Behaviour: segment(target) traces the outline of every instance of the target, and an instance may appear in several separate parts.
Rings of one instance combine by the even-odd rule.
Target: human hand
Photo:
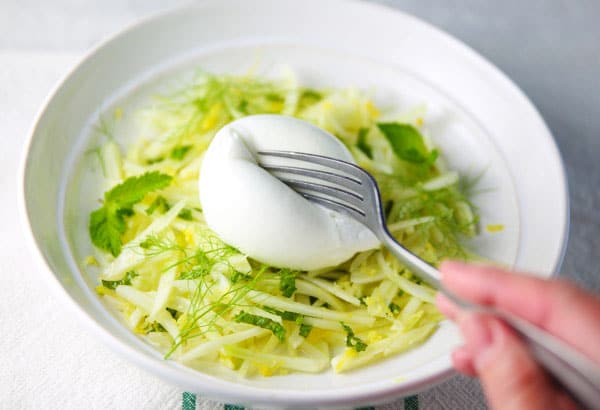
[[[440,267],[443,285],[450,291],[467,300],[514,314],[534,324],[561,339],[594,361],[600,364],[600,298],[584,291],[564,280],[545,280],[525,275],[518,275],[496,268],[445,261]],[[454,351],[452,357],[455,368],[462,373],[480,378],[490,405],[493,409],[570,409],[577,407],[565,391],[556,386],[540,366],[536,363],[526,347],[515,333],[500,320],[490,315],[462,310],[442,295],[438,293],[437,306],[444,314],[457,323],[465,339],[465,345]]]

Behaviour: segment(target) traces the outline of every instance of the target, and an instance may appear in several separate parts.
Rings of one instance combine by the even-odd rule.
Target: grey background
[[[600,106],[600,0],[515,0],[493,1],[470,0],[380,0],[378,2],[408,12],[434,24],[462,40],[494,63],[519,85],[536,105],[552,130],[564,159],[570,186],[571,214],[571,229],[569,243],[562,270],[564,274],[595,290],[600,292],[600,210],[595,209],[600,206]],[[127,24],[145,15],[187,3],[187,1],[129,0],[54,0],[42,2],[34,0],[0,0],[0,51],[65,52],[81,53]],[[483,399],[476,383],[463,378],[454,379],[424,395],[422,401],[426,408],[483,408]]]

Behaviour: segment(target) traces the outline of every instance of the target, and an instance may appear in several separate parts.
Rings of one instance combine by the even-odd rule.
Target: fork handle
[[[407,268],[436,289],[441,289],[442,287],[440,280],[441,278],[439,271],[434,267],[430,265],[422,259],[411,252],[396,241],[387,230],[377,235],[379,239],[394,256]]]
[[[582,407],[591,409],[600,407],[600,367],[582,354],[553,335],[516,316],[483,306],[476,305],[465,301],[446,290],[441,284],[439,271],[399,244],[387,231],[378,236],[380,240],[401,263],[435,288],[442,292],[460,307],[493,315],[501,319],[520,335],[538,364],[542,366]]]
[[[600,403],[600,366],[593,362],[582,354],[561,340],[545,331],[518,317],[501,312],[494,313],[512,327],[521,337],[538,363],[575,399],[582,408],[589,409],[599,408]]]

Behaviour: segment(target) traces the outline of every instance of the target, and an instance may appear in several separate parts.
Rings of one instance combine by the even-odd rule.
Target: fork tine
[[[361,184],[359,180],[346,176],[327,171],[322,170],[289,166],[276,166],[264,165],[260,164],[262,168],[270,172],[291,174],[294,175],[300,175],[322,180],[326,180],[344,187],[350,190],[360,188]],[[280,180],[283,177],[277,176]]]
[[[321,205],[332,210],[345,214],[347,214],[353,218],[361,220],[365,218],[366,216],[365,212],[348,204],[336,201],[330,198],[323,197],[309,193],[303,192],[302,191],[301,195],[310,201]]]
[[[346,190],[335,186],[331,186],[312,182],[285,178],[278,178],[283,182],[295,190],[301,193],[305,193],[306,191],[324,194],[329,196],[333,199],[345,202],[358,209],[364,208],[364,197],[356,192]]]
[[[339,166],[350,169],[349,173],[353,175],[359,167],[347,167],[349,163],[345,161],[334,158],[323,156],[322,155],[299,152],[291,151],[279,151],[274,150],[270,151],[258,151],[259,155],[285,158],[301,160],[322,165],[331,168],[338,169]]]
[[[264,156],[287,158],[307,162],[324,166],[348,174],[350,178],[360,184],[362,184],[366,173],[360,167],[342,160],[337,159],[315,154],[289,151],[259,151],[258,154]]]

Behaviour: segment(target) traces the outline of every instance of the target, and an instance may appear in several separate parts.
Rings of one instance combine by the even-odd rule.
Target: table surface
[[[138,370],[110,353],[76,324],[63,320],[66,310],[49,299],[35,282],[35,266],[29,260],[26,247],[21,238],[16,199],[18,164],[27,131],[35,113],[54,83],[87,49],[139,17],[189,2],[179,0],[167,2],[156,0],[55,0],[40,2],[33,0],[1,0],[0,5],[0,135],[4,148],[0,150],[0,222],[3,228],[0,238],[0,258],[7,262],[0,265],[4,286],[0,287],[0,328],[5,339],[1,346],[13,346],[8,366],[0,366],[0,408],[36,408],[42,403],[52,408],[101,407],[125,408],[126,400],[119,398],[88,397],[86,387],[98,382],[97,376],[103,369],[80,371],[78,354],[104,355],[111,360],[105,366],[119,366],[126,377],[143,378],[149,387],[160,388],[162,382]],[[563,157],[569,181],[571,213],[570,238],[561,273],[589,288],[600,292],[600,214],[597,208],[600,203],[600,28],[596,21],[600,13],[600,2],[595,0],[507,0],[500,2],[484,2],[477,0],[424,1],[420,0],[383,0],[378,2],[408,12],[434,24],[462,40],[495,64],[520,86],[538,108],[552,131]],[[462,378],[456,378],[439,387],[424,408],[452,408],[451,390],[470,396],[470,408],[483,408],[483,399],[476,383]],[[14,318],[15,307],[5,303],[9,291],[25,300],[32,295],[36,296],[36,304],[23,319],[28,321],[25,326],[9,319],[9,310]],[[53,390],[36,396],[36,386],[29,386],[27,381],[41,371],[48,372],[46,378]],[[146,403],[137,403],[144,408],[178,408],[181,398],[153,400],[151,394]],[[78,352],[61,352],[60,335],[81,340]],[[52,378],[58,372],[78,375],[71,378]],[[117,381],[101,380],[109,388],[118,389]],[[47,327],[37,325],[51,323],[52,335],[47,334]],[[43,363],[44,369],[37,368],[35,363]]]

